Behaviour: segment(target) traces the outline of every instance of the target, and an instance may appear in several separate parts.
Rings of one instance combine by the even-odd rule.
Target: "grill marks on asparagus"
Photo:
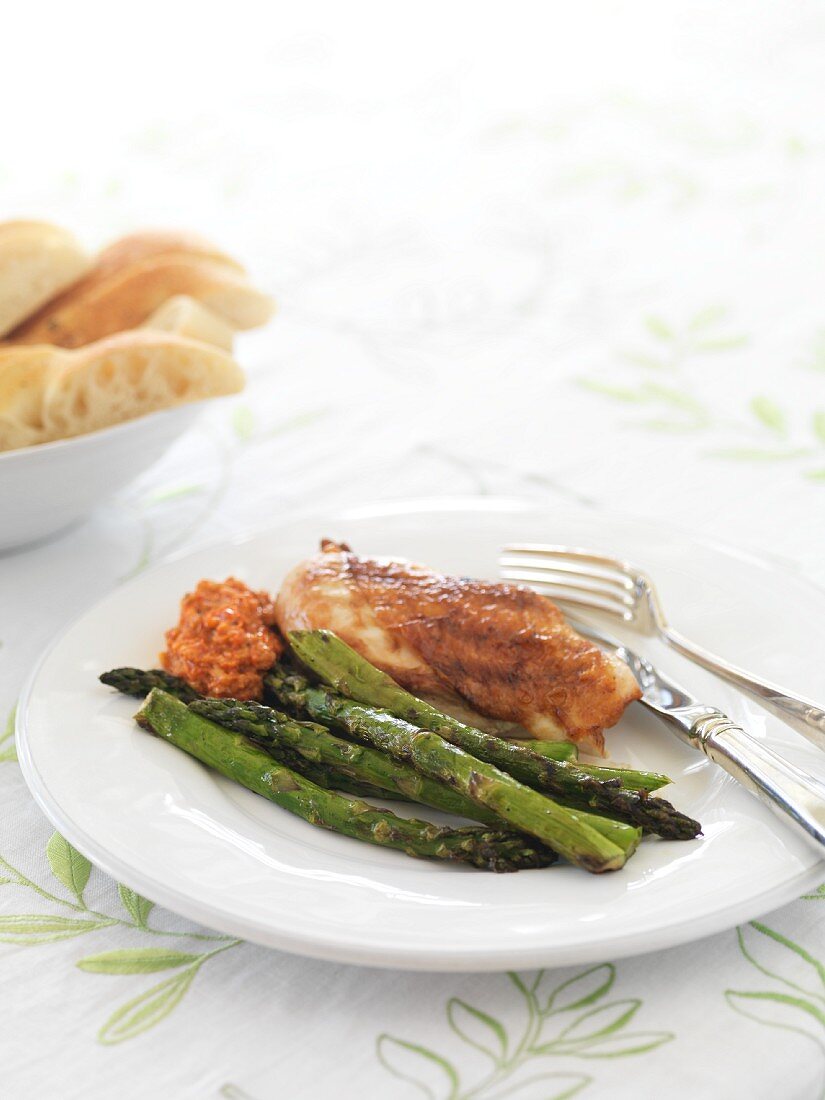
[[[470,818],[499,828],[507,826],[498,817],[451,788],[422,775],[410,766],[396,761],[380,751],[336,737],[325,726],[293,720],[288,715],[257,703],[234,700],[200,699],[191,703],[190,708],[196,713],[234,731],[242,733],[267,747],[275,755],[284,750],[339,772],[353,780],[372,784],[384,796],[403,797],[457,816]]]
[[[265,686],[274,692],[280,700],[300,709],[311,718],[341,726],[354,736],[454,788],[506,820],[513,827],[530,834],[557,851],[571,862],[593,872],[619,869],[638,842],[640,832],[630,828],[624,846],[607,837],[588,821],[588,816],[562,806],[519,782],[505,772],[472,756],[435,733],[424,731],[390,714],[361,705],[321,686],[309,686],[303,678],[276,668],[265,679]]]
[[[146,670],[130,667],[119,667],[99,675],[100,682],[117,690],[122,693],[143,699],[156,686],[184,702],[189,702],[201,697],[199,693],[181,678],[159,669]]]
[[[231,779],[313,824],[372,844],[400,850],[413,857],[465,863],[486,871],[505,872],[546,866],[556,861],[555,853],[532,842],[529,838],[476,826],[449,828],[414,819],[403,819],[386,810],[323,789],[280,763],[244,736],[230,731],[193,712],[185,703],[155,687],[136,716],[139,724]]]
[[[288,636],[293,649],[301,661],[317,676],[343,695],[436,734],[479,759],[506,772],[524,784],[560,800],[570,806],[620,818],[666,839],[694,839],[701,831],[701,825],[665,800],[622,787],[620,778],[596,779],[568,761],[554,761],[513,743],[480,731],[446,715],[409,693],[384,673],[374,667],[335,635],[327,631],[295,631]]]
[[[455,859],[494,871],[547,865],[557,858],[551,847],[590,872],[619,868],[636,848],[643,829],[674,840],[697,836],[701,826],[663,800],[646,796],[670,780],[665,776],[628,769],[589,768],[568,760],[575,752],[561,746],[548,753],[488,735],[450,717],[411,695],[328,631],[297,632],[291,639],[295,653],[320,678],[333,686],[313,685],[293,669],[277,665],[266,678],[267,693],[287,709],[325,723],[304,722],[260,704],[203,698],[183,680],[164,671],[117,668],[101,675],[100,681],[136,698],[150,695],[137,720],[194,756],[314,824],[425,858]],[[333,791],[364,797],[413,801],[483,822],[488,828],[444,829],[423,821],[408,821]],[[354,744],[330,733],[329,725],[366,744]],[[222,728],[223,741],[213,732]]]

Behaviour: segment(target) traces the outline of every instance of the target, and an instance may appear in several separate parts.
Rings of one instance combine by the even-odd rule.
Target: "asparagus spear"
[[[138,723],[216,770],[311,823],[366,842],[401,850],[412,856],[462,862],[493,871],[509,871],[549,865],[556,854],[530,842],[527,838],[479,827],[443,828],[424,821],[402,819],[392,813],[323,789],[275,761],[269,754],[239,734],[234,734],[190,711],[185,703],[155,687],[136,716]]]
[[[413,801],[505,830],[510,827],[506,821],[456,790],[422,775],[408,765],[393,759],[383,752],[336,737],[324,726],[311,722],[296,721],[287,715],[256,703],[232,700],[202,699],[189,704],[191,710],[266,747],[277,757],[286,745],[287,751],[307,761],[320,761],[356,781],[377,784],[396,797],[399,790]],[[628,856],[636,849],[641,835],[639,830],[625,824],[591,814],[582,814],[588,824],[623,849]],[[290,695],[290,685],[301,678],[287,674],[276,668],[271,675],[272,681],[282,683],[285,699]],[[302,771],[300,764],[295,770]]]
[[[323,686],[310,686],[303,677],[291,674],[277,667],[264,678],[266,687],[310,717],[344,729],[353,736],[412,766],[423,774],[447,784],[504,818],[511,826],[530,834],[557,851],[571,862],[595,872],[619,869],[640,838],[637,829],[628,834],[627,850],[623,850],[591,825],[586,814],[569,809],[527,787],[494,766],[480,760],[435,733],[424,731],[386,712],[363,706]]]
[[[377,669],[330,631],[296,631],[288,635],[292,648],[301,661],[323,680],[344,694],[374,708],[380,708],[423,729],[437,732],[448,742],[505,771],[524,784],[545,792],[573,807],[586,808],[627,821],[668,839],[692,839],[702,830],[699,823],[678,811],[667,801],[621,787],[621,779],[598,780],[589,775],[571,762],[545,759],[530,750],[482,732],[446,715],[407,692],[388,676]]]
[[[123,667],[101,674],[99,680],[125,694],[141,698],[149,694],[153,688],[158,687],[185,703],[203,698],[186,681],[161,670],[145,670],[129,667]],[[311,761],[296,753],[292,753],[282,745],[274,752],[274,746],[268,746],[269,751],[283,764],[325,789],[342,791],[360,798],[369,797],[387,798],[385,789],[351,777],[317,762]],[[396,801],[414,801],[399,791],[393,795]]]
[[[200,694],[181,678],[158,669],[145,670],[129,667],[121,667],[105,672],[98,677],[101,682],[123,693],[140,698],[146,697],[153,688],[157,687],[185,702],[200,698]]]
[[[660,787],[666,787],[671,781],[670,777],[658,771],[640,771],[635,768],[612,768],[604,764],[584,763],[579,759],[579,753],[572,741],[521,740],[505,738],[508,745],[516,745],[548,760],[572,760],[575,764],[576,768],[595,779],[618,779],[622,787],[626,787],[628,791],[658,791]]]
[[[592,778],[605,782],[614,779],[619,779],[622,788],[632,791],[651,793],[671,783],[670,777],[664,774],[628,768],[585,764],[577,761],[576,766],[579,770]]]
[[[386,798],[388,792],[409,797],[413,800],[448,813],[470,818],[498,828],[507,828],[506,823],[456,790],[420,774],[407,764],[401,763],[373,748],[354,744],[332,734],[326,727],[309,722],[299,722],[282,713],[253,702],[216,699],[200,699],[189,704],[192,711],[238,733],[242,733],[270,749],[277,757],[279,746],[288,746],[290,752],[328,767],[332,770],[359,782],[365,782],[382,789]]]
[[[326,790],[342,792],[360,799],[369,798],[384,800],[389,799],[401,802],[412,802],[417,801],[399,792],[389,793],[381,787],[359,780],[318,763],[314,763],[297,753],[285,750],[283,746],[277,746],[273,744],[264,745],[256,741],[259,746],[263,748],[277,761],[307,779]]]
[[[394,731],[398,727],[391,716],[376,711],[376,718],[367,722],[366,732],[362,726],[364,708],[360,707],[355,712],[348,707],[351,701],[339,696],[335,715],[330,708],[330,699],[335,694],[322,687],[312,693],[308,680],[294,671],[277,664],[266,677],[266,691],[287,707],[343,729],[346,733],[375,744],[382,744],[379,726],[381,717],[389,718]],[[582,821],[621,848],[627,858],[635,851],[641,838],[641,831],[636,827],[584,811],[576,811]],[[450,790],[453,802],[444,802],[442,793],[437,804],[439,808],[507,828],[508,822],[494,815],[458,791]],[[314,723],[298,722],[297,726],[302,733],[311,728],[315,733],[312,745],[313,754],[324,751],[323,747],[331,739],[351,751],[355,746],[336,738],[324,727]],[[369,760],[377,757],[378,761],[417,775],[416,770],[399,761],[393,761],[383,752],[369,751]],[[192,709],[222,723],[218,707],[209,712],[203,708],[203,703],[194,703]],[[253,717],[248,711],[245,716],[237,712],[238,726],[230,719],[231,726],[252,736],[249,729],[243,726],[244,718]],[[268,708],[257,706],[258,718],[263,718],[264,714],[278,715]],[[276,736],[281,724],[276,718],[271,732]],[[419,775],[428,791],[434,782]],[[436,783],[437,793],[448,789],[442,783]],[[361,774],[371,781],[375,775],[366,770]],[[301,751],[296,737],[292,744]],[[416,800],[427,801],[418,795]]]
[[[510,743],[529,749],[546,758],[557,760],[576,760],[578,756],[578,749],[574,742],[568,741],[562,741],[531,739],[527,740],[513,739]]]
[[[508,739],[507,743],[519,746],[547,759],[554,760],[568,760],[576,762],[576,766],[583,772],[595,778],[604,780],[619,778],[623,787],[633,790],[652,792],[670,783],[670,778],[664,774],[627,768],[585,764],[578,760],[578,750],[574,742],[533,739]]]

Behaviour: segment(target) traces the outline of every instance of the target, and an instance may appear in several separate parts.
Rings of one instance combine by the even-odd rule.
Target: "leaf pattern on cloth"
[[[0,763],[7,761],[17,761],[16,748],[14,742],[14,736],[16,709],[16,704],[10,712],[8,716],[3,730],[0,734]]]
[[[83,893],[91,873],[91,863],[56,831],[47,843],[46,854],[52,872],[59,882],[74,894],[80,904],[83,904]]]
[[[608,1059],[647,1052],[675,1038],[670,1031],[627,1031],[643,1004],[638,998],[604,1001],[617,979],[614,964],[602,963],[558,983],[553,972],[544,970],[532,975],[507,974],[522,1000],[522,1026],[516,1033],[487,1009],[453,996],[446,1004],[446,1019],[451,1032],[463,1045],[448,1056],[415,1041],[384,1033],[375,1040],[378,1060],[389,1073],[432,1100],[490,1100],[505,1096],[542,1097],[546,1100],[564,1100],[581,1092],[594,1080],[589,1074],[556,1070],[546,1065],[545,1058]],[[469,1049],[484,1056],[488,1068],[480,1073],[465,1066]]]
[[[109,928],[125,928],[154,937],[207,942],[216,945],[207,950],[193,952],[165,946],[114,949],[86,956],[77,961],[76,968],[87,973],[126,976],[148,974],[175,969],[178,973],[145,990],[116,1008],[98,1031],[100,1043],[111,1045],[134,1038],[158,1024],[174,1010],[183,998],[201,967],[210,959],[241,944],[241,940],[216,934],[164,931],[149,927],[148,918],[154,903],[122,884],[118,884],[119,899],[129,919],[91,909],[83,898],[92,870],[91,862],[56,831],[46,843],[45,859],[54,878],[72,897],[68,899],[56,894],[29,878],[5,858],[0,857],[0,885],[11,885],[27,889],[55,907],[71,910],[72,916],[62,912],[0,915],[0,942],[24,946],[38,946],[72,939]]]
[[[744,959],[768,982],[760,982],[760,988],[727,989],[724,995],[729,1006],[740,1015],[764,1025],[798,1034],[812,1041],[823,1055],[822,1067],[823,1073],[818,1097],[825,1097],[825,964],[804,947],[760,922],[755,921],[737,929],[738,944]],[[807,896],[825,897],[824,883],[816,895]]]
[[[769,394],[754,394],[738,417],[713,411],[696,393],[694,368],[706,355],[736,351],[749,345],[749,336],[726,328],[727,309],[718,303],[700,310],[681,325],[652,313],[641,319],[648,345],[617,353],[625,372],[615,380],[589,376],[574,378],[578,386],[594,394],[654,414],[629,421],[629,427],[676,434],[714,431],[742,437],[742,444],[718,446],[704,452],[705,458],[768,464],[812,458],[825,444],[825,410],[815,409],[804,428],[792,433],[788,410]],[[807,368],[823,369],[823,334],[819,335],[811,357],[803,363]],[[801,469],[802,474],[808,481],[825,482],[825,468]],[[666,385],[650,379],[656,373],[669,379]],[[738,369],[740,362],[734,358],[733,366]],[[635,375],[628,381],[627,369]]]

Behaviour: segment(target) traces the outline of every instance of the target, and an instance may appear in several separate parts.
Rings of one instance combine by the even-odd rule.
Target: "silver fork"
[[[504,548],[500,557],[501,575],[508,580],[523,583],[540,591],[558,602],[613,615],[643,634],[654,634],[675,650],[706,669],[731,682],[771,713],[821,748],[825,750],[825,710],[811,700],[790,693],[776,684],[760,679],[694,643],[669,626],[652,582],[642,571],[624,561],[583,549],[551,544],[513,544]]]

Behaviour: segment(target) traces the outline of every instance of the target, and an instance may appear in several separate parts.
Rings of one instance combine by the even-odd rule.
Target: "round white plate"
[[[815,852],[705,758],[678,743],[667,729],[634,705],[607,738],[611,758],[672,775],[671,801],[703,822],[704,836],[695,842],[646,841],[623,871],[594,877],[567,866],[500,876],[416,860],[319,830],[211,772],[184,754],[140,730],[131,720],[137,704],[99,685],[96,674],[115,665],[154,665],[166,629],[176,618],[179,598],[201,578],[234,575],[274,592],[288,567],[314,550],[321,535],[342,537],[361,553],[405,555],[446,571],[495,578],[499,548],[507,541],[547,541],[593,547],[637,561],[653,574],[672,620],[691,637],[810,696],[820,691],[821,625],[825,615],[825,594],[776,565],[654,525],[579,511],[539,510],[512,502],[446,501],[295,520],[265,533],[218,545],[164,564],[110,594],[57,640],[32,676],[19,709],[18,740],[23,772],[38,801],[59,830],[101,869],[158,903],[219,930],[292,952],[348,962],[408,969],[475,970],[579,963],[659,949],[725,929],[792,899],[825,877]],[[636,639],[637,647],[690,689],[813,770],[825,772],[821,755],[730,688],[648,639]]]

